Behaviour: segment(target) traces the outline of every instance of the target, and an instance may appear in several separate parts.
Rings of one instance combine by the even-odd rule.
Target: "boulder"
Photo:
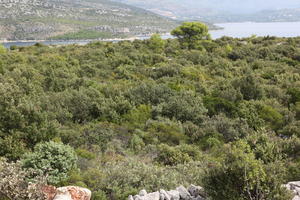
[[[45,195],[47,200],[90,200],[91,198],[91,191],[85,188],[78,187],[74,186],[71,186],[56,188],[52,186],[45,186],[43,189],[43,191]]]
[[[139,199],[137,200],[160,200],[160,193],[158,192],[152,192],[154,193],[149,193],[143,196],[139,196]]]
[[[67,187],[61,187],[63,188],[58,188],[56,192],[56,195],[53,200],[72,200],[72,198],[71,194],[68,189]]]
[[[191,196],[196,197],[200,196],[199,195],[203,197],[205,196],[204,189],[202,187],[193,185],[190,185],[188,189],[188,193],[189,192]]]
[[[139,192],[139,196],[143,196],[147,195],[147,191],[146,190],[142,190]]]
[[[192,199],[190,194],[187,189],[183,186],[180,186],[175,189],[179,192],[179,194],[181,199],[184,200],[188,200]]]
[[[171,200],[180,200],[180,195],[178,191],[176,190],[170,190],[172,191],[167,191],[167,194],[170,196]]]
[[[136,195],[132,198],[135,200],[142,200],[142,197],[138,195]]]
[[[161,189],[159,193],[160,193],[160,200],[171,200],[171,198],[169,194],[164,190]]]
[[[53,200],[56,195],[56,189],[57,191],[56,187],[48,185],[44,185],[46,186],[43,186],[42,190],[45,196],[45,199],[48,200]]]
[[[160,193],[158,192],[152,192],[154,193],[150,193],[143,195],[145,196],[138,195],[136,195],[132,198],[135,200],[160,200]]]
[[[296,195],[292,200],[300,200],[300,196]]]
[[[291,200],[300,200],[300,181],[296,181],[294,182],[290,182],[287,184],[283,186],[285,187],[289,190],[295,195],[293,199]]]
[[[134,200],[133,196],[131,194],[128,198],[128,200]]]
[[[203,197],[199,196],[197,197],[192,197],[192,200],[205,200]]]
[[[180,186],[175,189],[177,190],[164,191],[166,190],[160,189],[159,192],[147,193],[146,190],[141,190],[138,195],[132,196],[131,194],[128,198],[128,200],[205,200],[205,194],[203,188],[198,186],[192,185],[187,189],[183,186]]]

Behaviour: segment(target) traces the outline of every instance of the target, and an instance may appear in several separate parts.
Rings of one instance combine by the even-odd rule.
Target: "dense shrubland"
[[[279,185],[294,180],[300,180],[300,38],[255,37],[239,39],[225,37],[212,41],[207,38],[196,45],[189,45],[173,39],[163,41],[156,34],[150,40],[114,43],[96,42],[83,46],[72,45],[59,47],[46,46],[38,44],[31,47],[14,47],[8,51],[0,49],[0,156],[7,158],[1,163],[16,162],[22,167],[18,170],[32,169],[45,174],[49,182],[58,185],[73,184],[90,188],[94,194],[93,200],[123,199],[130,194],[135,194],[142,188],[154,191],[160,188],[170,189],[182,184],[187,185],[191,183],[204,186],[212,199],[264,199],[285,200],[287,194]],[[5,171],[0,164],[0,176]],[[33,176],[26,175],[26,179],[31,180]]]

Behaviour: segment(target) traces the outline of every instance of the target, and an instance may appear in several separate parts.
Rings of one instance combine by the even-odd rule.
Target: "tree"
[[[163,40],[159,34],[153,34],[149,40],[149,43],[148,44],[150,48],[151,49],[157,53],[159,53],[163,51],[165,45],[165,41]]]
[[[183,47],[187,47],[189,49],[193,49],[198,48],[202,40],[210,40],[210,35],[208,32],[208,28],[205,24],[197,22],[184,22],[183,24],[172,31],[171,34],[179,39],[180,42]]]
[[[24,169],[32,169],[47,177],[48,184],[57,184],[66,179],[68,174],[72,169],[76,168],[76,164],[77,158],[75,151],[69,146],[61,143],[57,143],[50,141],[52,142],[43,143],[39,144],[34,148],[34,152],[29,154],[25,155],[25,157],[22,161]]]

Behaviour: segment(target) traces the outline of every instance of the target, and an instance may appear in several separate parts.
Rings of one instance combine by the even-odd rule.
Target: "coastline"
[[[69,42],[85,42],[102,41],[106,42],[115,41],[132,41],[138,39],[143,39],[151,37],[152,34],[143,35],[139,35],[126,38],[113,38],[99,39],[101,38],[95,39],[79,39],[61,40],[54,40],[50,39],[38,40],[14,40],[0,39],[0,43],[31,43],[48,42]],[[167,36],[171,36],[171,34],[169,33],[163,33],[159,35],[163,36],[161,37]]]
[[[14,40],[0,39],[0,43],[30,43],[49,42],[71,42],[83,42],[85,43],[97,41],[111,42],[116,41],[132,41],[138,39],[146,39],[152,37],[150,36],[156,33],[150,33],[152,34],[138,35],[137,35],[125,38],[109,38],[101,39],[103,38],[93,39],[78,39],[60,40],[47,39],[37,40]],[[163,33],[158,33],[160,34],[162,38],[170,38],[171,36],[170,32],[165,32]]]

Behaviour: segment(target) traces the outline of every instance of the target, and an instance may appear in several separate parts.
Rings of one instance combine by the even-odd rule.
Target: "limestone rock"
[[[153,192],[155,193],[150,193],[144,196],[143,196],[142,200],[159,200],[160,198],[160,193],[158,192]]]
[[[42,190],[45,195],[45,199],[48,200],[53,200],[56,195],[56,189],[57,191],[56,187],[47,185],[43,187]]]
[[[56,195],[53,200],[72,200],[72,198],[71,194],[68,189],[67,187],[61,187],[63,188],[58,188],[56,192]]]
[[[168,191],[167,194],[170,196],[171,200],[179,200],[180,199],[180,195],[178,191],[176,190],[170,190],[172,191]]]
[[[131,194],[128,198],[128,200],[134,200],[133,196]]]
[[[180,186],[175,189],[179,192],[179,194],[181,199],[186,200],[190,200],[191,198],[191,196],[187,189],[183,186]]]
[[[147,193],[146,190],[141,190],[138,195],[132,196],[131,194],[128,198],[128,200],[205,200],[205,195],[203,187],[192,185],[187,189],[183,186],[180,186],[175,189],[177,190],[164,191],[166,190],[160,189],[159,192]]]
[[[188,187],[188,190],[191,196],[196,197],[200,196],[199,195],[203,197],[205,196],[204,189],[202,187],[193,185],[190,185],[189,189]]]
[[[132,198],[135,200],[142,200],[142,197],[138,195],[136,195]]]
[[[160,200],[171,200],[171,198],[169,194],[164,190],[161,189],[159,193],[160,193]]]
[[[139,196],[143,196],[147,195],[147,191],[146,190],[142,190],[139,192]]]
[[[199,196],[197,197],[193,197],[192,200],[205,200],[203,197]]]
[[[149,193],[143,196],[138,195],[134,196],[134,200],[160,200],[160,193],[158,192],[152,192],[154,193]]]
[[[289,190],[294,193],[295,196],[294,197],[292,200],[300,200],[300,181],[296,181],[294,182],[290,182],[287,184],[283,186],[285,187]]]
[[[47,200],[90,200],[91,198],[91,191],[85,188],[78,187],[74,186],[71,186],[56,188],[52,186],[46,186],[42,189],[45,194]]]
[[[296,195],[292,200],[300,200],[300,196]]]

